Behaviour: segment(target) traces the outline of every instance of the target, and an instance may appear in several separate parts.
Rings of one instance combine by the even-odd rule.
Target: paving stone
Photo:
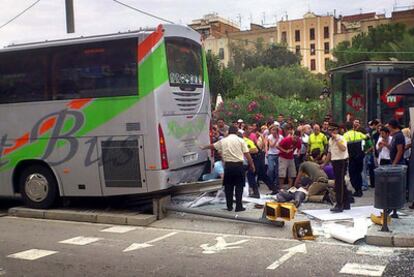
[[[14,216],[18,217],[37,218],[44,218],[45,212],[45,210],[33,209],[31,209],[23,207],[17,207],[9,209],[8,214]]]
[[[94,223],[98,221],[96,219],[97,217],[96,213],[85,212],[69,210],[46,210],[44,219],[61,220],[71,221],[84,222],[89,222]]]

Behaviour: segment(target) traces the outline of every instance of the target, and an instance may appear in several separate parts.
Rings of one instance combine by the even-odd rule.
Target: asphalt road
[[[0,276],[353,276],[357,273],[361,276],[411,276],[414,271],[413,260],[413,250],[369,247],[365,245],[354,246],[339,243],[317,242],[301,242],[294,240],[280,238],[230,234],[152,227],[148,228],[124,227],[95,224],[27,219],[4,216],[0,218]]]

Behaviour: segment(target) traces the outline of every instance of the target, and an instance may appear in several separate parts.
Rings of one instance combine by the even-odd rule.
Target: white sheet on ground
[[[345,210],[341,213],[331,213],[329,209],[309,210],[303,210],[302,212],[311,217],[324,221],[331,221],[346,220],[358,218],[365,218],[370,217],[371,214],[380,214],[381,210],[377,209],[372,206],[363,206],[359,207],[353,207],[349,210]]]
[[[349,227],[339,224],[332,224],[328,225],[328,231],[333,238],[352,244],[354,244],[358,241],[362,239],[366,236],[368,228],[372,223],[370,219],[364,218],[354,218],[354,227]]]

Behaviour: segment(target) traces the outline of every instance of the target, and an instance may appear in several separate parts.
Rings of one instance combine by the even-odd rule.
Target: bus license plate
[[[183,162],[186,163],[192,162],[197,160],[198,158],[198,153],[196,153],[192,154],[183,156]]]

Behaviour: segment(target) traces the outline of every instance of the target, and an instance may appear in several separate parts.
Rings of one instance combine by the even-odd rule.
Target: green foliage
[[[322,121],[325,116],[329,111],[330,103],[328,99],[320,100],[322,99],[305,100],[294,97],[283,98],[267,93],[252,91],[242,95],[240,95],[233,99],[225,99],[224,104],[217,109],[212,115],[216,118],[224,118],[227,122],[231,122],[240,118],[241,118],[249,122],[260,122],[262,125],[268,121],[273,121],[279,113],[283,113],[287,117],[292,117],[296,119],[303,119],[309,121],[314,121],[318,122]]]
[[[248,50],[239,43],[234,43],[230,45],[232,56],[230,61],[229,66],[234,72],[239,73],[245,70],[253,69],[262,66],[272,68],[276,68],[284,66],[295,65],[300,64],[301,59],[300,55],[295,54],[288,50],[286,46],[278,44],[273,44],[266,48],[264,46],[262,41],[258,40],[258,42],[254,44],[253,50]]]
[[[209,53],[207,53],[206,58],[210,84],[210,90],[212,102],[214,104],[219,93],[223,96],[230,95],[234,87],[234,78],[235,78],[234,74],[230,69],[222,67],[217,56]]]
[[[329,100],[320,101],[319,97],[324,86],[324,76],[312,74],[309,70],[300,66],[300,56],[288,51],[287,46],[277,45],[265,46],[263,42],[259,40],[252,51],[240,44],[231,46],[232,57],[228,68],[221,67],[218,58],[212,55],[207,55],[208,68],[210,76],[210,88],[212,95],[212,104],[215,104],[218,92],[223,96],[224,104],[218,110],[213,113],[215,117],[224,117],[228,122],[240,118],[251,121],[263,123],[279,113],[299,119],[314,120],[321,120],[329,110]]]
[[[269,93],[272,95],[282,97],[289,97],[293,96],[299,99],[305,100],[307,98],[312,98],[314,99],[319,97],[324,87],[324,83],[322,78],[311,73],[309,70],[298,65],[293,66],[273,68],[261,67],[246,71],[241,74],[241,79],[251,90],[255,90],[264,93]]]
[[[370,29],[367,33],[362,33],[356,36],[352,39],[352,43],[345,41],[338,44],[333,51],[333,54],[337,61],[327,66],[331,68],[361,61],[382,61],[399,59],[397,60],[414,60],[414,54],[399,54],[395,52],[414,52],[414,45],[412,42],[414,35],[414,30],[407,30],[404,24],[396,23],[398,24],[388,24],[380,25],[375,28]]]

